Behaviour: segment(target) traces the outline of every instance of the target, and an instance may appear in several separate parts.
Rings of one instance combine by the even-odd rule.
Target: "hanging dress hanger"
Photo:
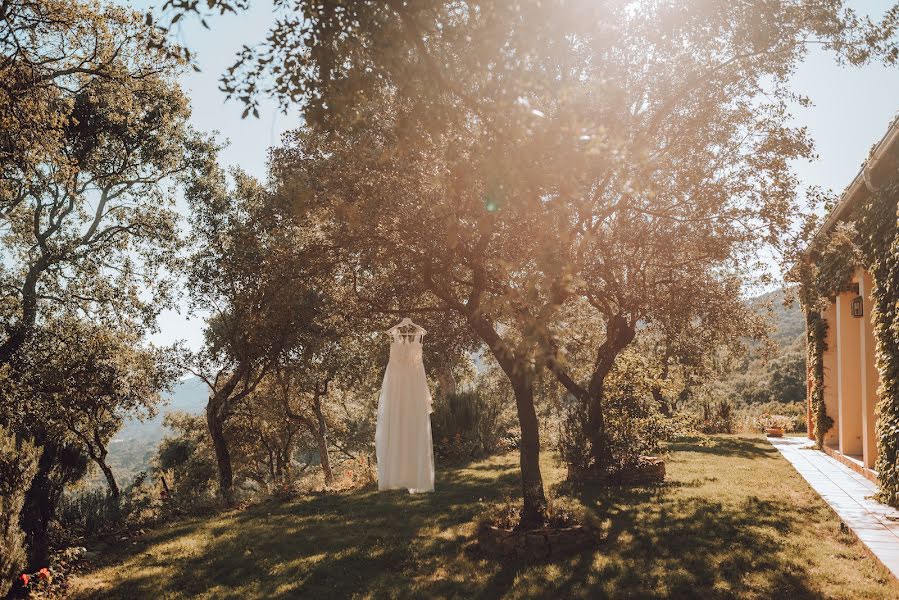
[[[393,337],[409,341],[415,340],[420,341],[427,332],[424,328],[413,322],[409,317],[404,317],[400,322],[389,329],[385,332]],[[404,331],[403,327],[412,327],[413,331]]]

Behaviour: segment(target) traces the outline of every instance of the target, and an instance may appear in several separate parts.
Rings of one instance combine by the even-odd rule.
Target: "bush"
[[[472,459],[490,455],[503,448],[502,442],[507,432],[508,425],[503,418],[504,398],[478,391],[467,391],[436,398],[434,405],[434,411],[431,416],[432,432],[434,440],[435,454],[440,458],[454,460]]]
[[[677,437],[695,436],[697,434],[702,433],[702,421],[699,415],[687,410],[679,410],[672,415],[669,419],[669,423],[672,438]]]
[[[65,495],[61,498],[57,511],[57,519],[68,542],[74,542],[78,540],[116,531],[124,527],[126,515],[122,501],[108,493],[108,491],[94,489]]]
[[[612,475],[639,465],[641,456],[655,455],[660,452],[662,442],[671,438],[675,431],[673,423],[658,412],[651,396],[640,396],[634,387],[619,379],[605,401],[604,419],[607,433],[607,440],[612,458],[607,474]],[[585,473],[592,468],[589,437],[585,429],[587,421],[587,409],[583,403],[567,394],[562,407],[563,412],[557,449],[563,462],[569,467],[569,476],[579,473]]]
[[[0,426],[0,597],[6,596],[15,578],[20,574],[26,559],[24,544],[24,534],[21,530],[19,521],[25,495],[35,474],[40,450],[26,440],[17,444],[15,437]]]
[[[777,424],[787,432],[807,432],[807,408],[805,402],[792,402],[788,403],[772,401],[761,404],[755,404],[741,407],[736,410],[736,430],[743,432],[751,432],[756,433],[761,431],[773,417],[777,417]]]
[[[215,498],[216,464],[204,417],[180,413],[169,413],[164,420],[165,425],[174,430],[175,434],[164,438],[157,451],[156,462],[161,476],[166,478],[169,487],[165,492],[167,504],[180,510],[187,510],[194,506],[206,507]]]
[[[563,398],[562,405],[562,413],[557,448],[561,461],[569,467],[569,474],[579,472],[584,473],[588,471],[591,465],[590,442],[585,426],[588,414],[586,405],[570,394],[566,394]]]
[[[58,507],[56,525],[59,529],[54,535],[56,546],[69,546],[88,539],[148,524],[164,516],[161,510],[161,487],[151,483],[146,472],[139,472],[128,486],[123,489],[120,497],[116,498],[104,490],[87,490],[64,495]]]
[[[662,442],[671,438],[675,431],[673,423],[658,412],[658,407],[651,394],[651,381],[647,378],[645,369],[636,357],[627,355],[607,379],[604,397],[603,414],[606,431],[606,439],[611,455],[611,461],[606,474],[611,476],[639,465],[641,456],[654,455],[660,452]],[[569,394],[562,400],[560,430],[557,447],[562,461],[569,467],[569,478],[577,478],[593,469],[590,437],[585,429],[588,422],[588,413],[586,405]]]
[[[760,429],[777,428],[781,429],[787,432],[791,432],[794,424],[790,416],[783,415],[766,415],[761,416],[759,423]]]
[[[669,440],[673,433],[671,422],[656,411],[656,405],[651,397],[641,397],[635,394],[635,389],[626,385],[618,387],[617,394],[607,399],[606,403],[605,420],[613,462],[611,469],[612,473],[630,469],[640,464],[640,457],[660,454],[662,441]]]
[[[705,434],[733,433],[735,428],[734,412],[730,403],[725,400],[721,400],[714,404],[707,401],[702,403],[702,413],[700,427],[700,431]]]

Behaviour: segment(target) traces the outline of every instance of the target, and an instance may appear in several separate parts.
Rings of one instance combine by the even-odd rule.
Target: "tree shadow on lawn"
[[[725,457],[748,458],[770,458],[777,455],[778,451],[764,437],[746,437],[719,435],[712,437],[701,437],[695,436],[681,437],[667,445],[667,449],[671,452],[691,452]]]
[[[286,503],[270,502],[242,511],[223,513],[211,521],[193,520],[153,532],[127,553],[140,567],[113,582],[111,589],[90,593],[90,597],[141,598],[165,595],[184,597],[249,598],[348,597],[369,591],[377,597],[411,594],[406,587],[418,579],[430,579],[438,570],[445,557],[462,556],[462,547],[470,538],[452,530],[471,523],[482,510],[481,500],[489,502],[520,494],[520,482],[514,465],[500,463],[492,465],[479,464],[477,469],[464,468],[441,473],[437,483],[437,493],[412,495],[403,490],[379,492],[374,485],[350,493],[313,496]],[[166,544],[192,534],[202,540],[202,551],[177,561],[163,551]],[[440,590],[445,587],[437,580],[431,582]],[[452,586],[442,593],[454,594]]]
[[[801,557],[784,555],[781,537],[790,535],[792,507],[784,502],[759,500],[751,496],[738,506],[725,506],[720,503],[695,497],[677,498],[670,493],[681,486],[661,485],[647,488],[581,488],[574,494],[607,525],[597,551],[573,556],[557,562],[554,568],[544,565],[523,566],[508,564],[495,572],[479,597],[498,597],[514,586],[524,596],[608,598],[768,598],[772,597],[821,598]]]
[[[351,493],[310,497],[287,503],[269,503],[208,521],[191,522],[147,536],[146,548],[129,554],[140,569],[112,583],[113,588],[89,597],[205,597],[226,598],[459,597],[494,598],[510,593],[518,597],[661,598],[818,597],[801,556],[789,556],[782,541],[791,533],[794,507],[784,502],[747,497],[723,503],[695,490],[705,484],[675,480],[661,486],[626,488],[579,487],[571,493],[606,524],[600,548],[545,564],[525,565],[488,561],[466,551],[482,503],[520,495],[517,467],[509,461],[478,464],[439,473],[436,494],[410,495],[403,491],[377,492],[374,485]],[[763,440],[715,438],[709,450],[728,456],[771,456],[762,449]],[[202,540],[202,550],[176,562],[159,547],[195,529]],[[698,451],[692,444],[682,450]]]

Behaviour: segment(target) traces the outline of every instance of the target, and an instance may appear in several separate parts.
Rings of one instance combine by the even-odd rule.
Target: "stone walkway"
[[[899,578],[899,511],[870,498],[878,490],[874,483],[822,452],[810,448],[813,442],[805,438],[767,438],[807,481],[870,551],[895,577]]]

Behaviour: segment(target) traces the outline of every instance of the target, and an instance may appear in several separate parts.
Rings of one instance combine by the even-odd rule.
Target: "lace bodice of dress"
[[[395,332],[391,334],[392,339],[390,347],[390,362],[407,365],[415,365],[422,362],[422,338],[421,334],[404,334]]]

